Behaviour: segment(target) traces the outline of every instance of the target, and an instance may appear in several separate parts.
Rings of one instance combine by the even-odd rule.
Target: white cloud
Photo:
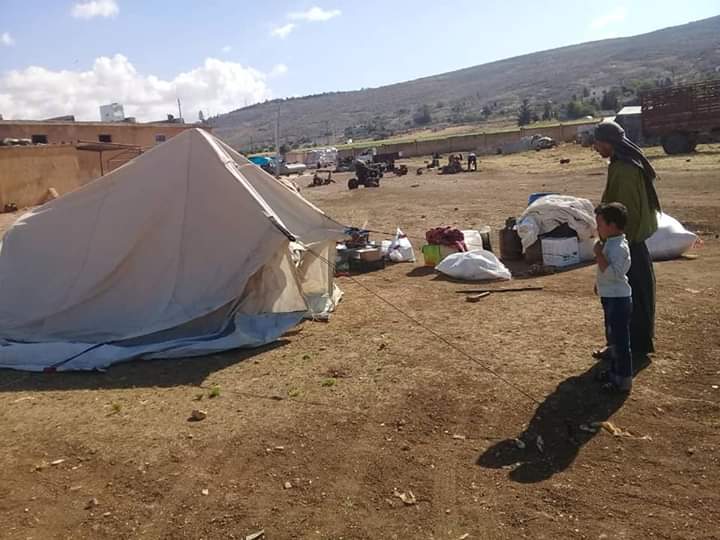
[[[283,75],[287,73],[288,71],[288,67],[284,64],[280,63],[275,65],[270,72],[268,76],[271,77],[278,77]]]
[[[324,10],[319,7],[315,6],[304,12],[295,12],[288,14],[288,17],[293,20],[300,20],[314,22],[321,22],[329,20],[340,15],[341,11],[337,9],[329,10]]]
[[[627,11],[625,7],[618,7],[613,10],[603,15],[597,17],[591,21],[590,26],[591,30],[602,30],[612,24],[624,21],[627,15]]]
[[[15,41],[12,37],[8,32],[3,32],[0,36],[0,44],[4,45],[5,46],[13,46],[15,45]]]
[[[119,12],[119,8],[115,0],[91,0],[84,2],[78,2],[73,5],[71,13],[74,18],[90,19],[96,17],[115,17]]]
[[[98,57],[89,71],[51,70],[35,66],[0,74],[0,108],[6,119],[37,119],[73,113],[78,120],[99,120],[98,106],[116,101],[124,105],[125,115],[137,117],[141,121],[160,120],[177,110],[176,99],[180,98],[188,118],[194,118],[195,112],[201,109],[216,114],[270,98],[271,94],[266,82],[268,76],[260,71],[235,63],[209,58],[200,66],[186,72],[180,73],[170,80],[163,80],[153,74],[140,74],[125,56],[118,54],[112,57]]]
[[[224,53],[229,53],[232,49],[233,48],[229,45],[226,45],[222,47],[221,51]]]
[[[289,23],[280,27],[276,27],[271,30],[271,34],[273,37],[277,37],[281,39],[284,39],[293,31],[296,26],[294,23]]]

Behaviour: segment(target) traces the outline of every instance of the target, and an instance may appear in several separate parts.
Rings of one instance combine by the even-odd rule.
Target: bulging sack
[[[394,262],[415,262],[415,255],[411,244],[409,240],[405,235],[400,228],[397,228],[395,237],[390,244],[387,253],[389,259]]]
[[[503,279],[504,280],[510,280],[512,276],[510,272],[507,268],[492,252],[485,250],[475,250],[471,251],[455,253],[448,256],[439,263],[434,269],[448,276],[456,279],[472,281],[491,280]]]
[[[653,260],[665,260],[679,257],[689,250],[698,239],[697,235],[685,229],[681,223],[672,217],[663,213],[658,213],[658,229],[646,242],[647,247]]]

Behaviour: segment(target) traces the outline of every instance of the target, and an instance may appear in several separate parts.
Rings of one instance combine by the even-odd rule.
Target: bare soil
[[[307,323],[266,348],[179,361],[132,362],[101,373],[40,374],[0,371],[0,537],[9,539],[86,538],[240,538],[264,528],[267,538],[373,538],[414,539],[513,538],[720,538],[720,335],[718,331],[720,279],[720,146],[706,146],[693,156],[667,157],[652,151],[661,178],[658,187],[666,211],[700,233],[705,245],[688,257],[658,264],[657,354],[638,378],[627,400],[602,396],[592,378],[591,350],[602,343],[601,309],[593,292],[593,267],[522,280],[522,285],[543,285],[544,291],[492,295],[473,305],[454,292],[466,286],[447,281],[415,264],[399,264],[374,273],[338,280],[346,297],[329,323]],[[379,189],[346,190],[347,175],[338,175],[339,184],[304,190],[306,196],[342,222],[390,232],[400,225],[412,238],[418,255],[425,229],[443,224],[500,228],[506,217],[521,213],[532,191],[556,191],[599,200],[606,165],[586,148],[564,146],[550,151],[481,159],[479,172],[447,176],[414,173],[421,161],[409,162],[411,173],[403,178],[386,177]],[[625,435],[582,431],[579,425],[608,420]],[[471,355],[473,361],[408,319],[401,310]],[[206,420],[188,422],[192,409],[207,410]],[[527,443],[518,449],[516,436]]]

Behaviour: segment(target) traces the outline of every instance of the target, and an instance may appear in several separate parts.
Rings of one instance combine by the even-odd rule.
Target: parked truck
[[[694,151],[698,142],[710,142],[720,139],[720,79],[698,83],[661,88],[644,93],[641,97],[643,134],[647,137],[658,137],[666,153],[671,154],[688,153]]]

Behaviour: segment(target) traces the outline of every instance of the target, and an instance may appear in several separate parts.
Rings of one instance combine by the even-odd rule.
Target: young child
[[[597,293],[601,298],[604,314],[606,334],[610,361],[610,369],[600,375],[599,380],[605,383],[602,388],[606,391],[626,393],[631,391],[633,371],[630,343],[630,322],[632,311],[632,292],[627,275],[631,263],[629,246],[624,234],[624,230],[627,222],[627,210],[624,205],[614,202],[599,206],[596,210],[597,227],[600,240],[594,247],[598,268],[596,282]]]

